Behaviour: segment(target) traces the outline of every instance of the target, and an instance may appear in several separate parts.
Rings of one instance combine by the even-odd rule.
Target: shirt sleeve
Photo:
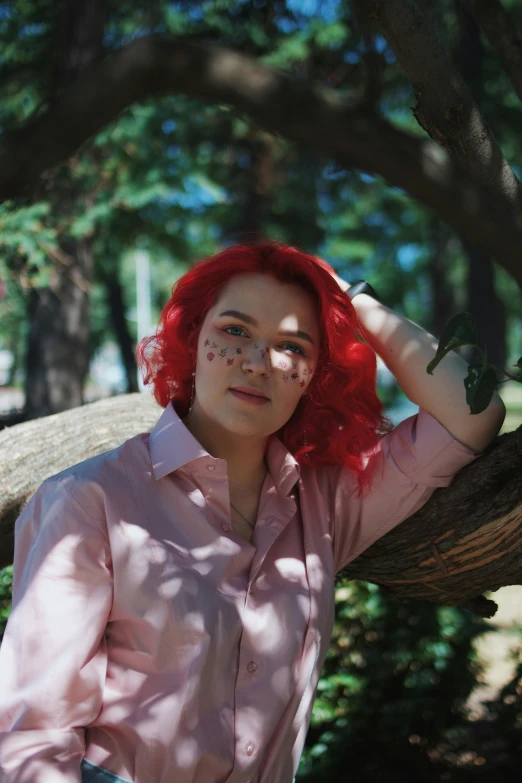
[[[15,524],[15,543],[13,601],[0,652],[0,780],[5,783],[81,783],[80,765],[85,752],[84,727],[94,720],[101,708],[106,669],[106,645],[104,633],[112,601],[112,579],[108,539],[101,520],[95,521],[86,510],[88,493],[79,483],[75,492],[69,475],[65,481],[54,476],[42,484],[27,504]]]
[[[333,533],[335,572],[340,570],[393,528],[421,508],[431,496],[436,488],[448,486],[457,472],[478,457],[481,452],[476,452],[456,439],[446,428],[425,410],[420,408],[418,413],[402,421],[391,431],[381,438],[377,448],[365,456],[365,469],[376,466],[372,488],[358,500],[353,493],[357,488],[356,479],[344,466],[340,466],[334,475],[332,520],[334,529]]]

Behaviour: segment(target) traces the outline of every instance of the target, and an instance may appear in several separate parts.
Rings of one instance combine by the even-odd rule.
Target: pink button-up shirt
[[[16,522],[13,605],[0,653],[0,780],[4,783],[80,783],[82,758],[135,783],[292,783],[307,734],[314,696],[331,637],[334,615],[334,574],[426,502],[436,487],[449,485],[455,473],[477,456],[424,410],[400,423],[366,460],[378,460],[382,468],[368,497],[359,501],[352,495],[357,483],[343,466],[300,467],[278,438],[267,449],[268,466],[252,545],[236,534],[231,523],[226,461],[212,456],[194,438],[169,403],[152,432],[137,435],[115,449],[85,461],[47,479],[33,495]]]

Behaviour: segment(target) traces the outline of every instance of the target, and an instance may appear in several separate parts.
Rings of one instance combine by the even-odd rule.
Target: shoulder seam
[[[102,527],[89,511],[85,508],[78,498],[73,493],[65,484],[62,479],[59,478],[57,479],[68,496],[71,497],[82,511],[87,514],[93,523],[108,542],[109,542],[108,532],[106,528],[104,530]],[[75,480],[75,476],[71,477]]]

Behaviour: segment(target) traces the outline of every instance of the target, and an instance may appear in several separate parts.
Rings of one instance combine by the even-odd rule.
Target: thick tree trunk
[[[463,245],[467,253],[468,267],[468,297],[467,310],[476,321],[478,344],[482,350],[486,347],[489,360],[499,368],[504,368],[506,357],[506,328],[504,307],[495,290],[493,257],[479,246],[471,243],[464,238]],[[479,102],[483,101],[484,90],[484,49],[479,29],[470,12],[468,3],[461,0],[457,0],[459,27],[459,35],[454,57],[457,66]],[[465,347],[459,352],[470,362],[480,362],[480,354],[476,349]],[[506,377],[499,373],[499,380]]]
[[[73,249],[75,256],[69,256],[70,264],[58,266],[54,272],[52,286],[31,290],[28,305],[29,330],[26,363],[26,396],[25,419],[30,420],[80,406],[83,402],[83,386],[88,370],[89,301],[93,262],[90,240],[80,240]]]
[[[93,269],[92,246],[89,238],[65,241],[54,259],[56,264],[48,287],[31,290],[28,301],[29,331],[26,358],[26,394],[25,419],[29,420],[79,406],[83,401],[83,386],[88,370],[89,303]],[[57,90],[73,82],[101,54],[103,37],[105,0],[59,0],[57,12],[57,34],[56,61],[54,65],[54,80]],[[37,200],[41,184],[34,192]]]
[[[482,350],[487,349],[487,356],[489,361],[501,369],[505,367],[506,357],[506,326],[504,305],[495,292],[494,271],[494,263],[490,256],[473,247],[468,247],[468,265],[469,269],[468,286],[468,301],[467,310],[477,323],[477,343]],[[480,362],[480,354],[476,349],[464,347],[461,354],[469,361]],[[499,380],[506,379],[502,373],[498,373]]]
[[[520,457],[522,450],[522,428],[514,432],[497,437],[483,455],[458,473],[449,487],[436,490],[428,502],[416,513],[378,541],[341,572],[342,577],[372,581],[384,586],[398,599],[419,599],[438,604],[461,604],[485,616],[493,615],[497,605],[481,596],[483,592],[522,582],[522,475],[520,469]],[[151,431],[162,411],[150,395],[132,394],[100,401],[36,421],[26,422],[0,431],[0,567],[13,561],[13,523],[31,495],[46,478],[74,464],[115,447],[136,434]]]

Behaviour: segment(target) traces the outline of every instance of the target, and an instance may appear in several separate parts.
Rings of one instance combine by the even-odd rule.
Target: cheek
[[[201,354],[203,363],[208,366],[210,365],[215,369],[230,367],[236,363],[241,354],[241,349],[233,346],[225,340],[221,339],[215,339],[211,336],[206,336],[203,342]]]
[[[290,387],[293,387],[297,393],[301,393],[309,384],[311,380],[313,372],[312,367],[312,363],[300,358],[292,359],[280,359],[277,365],[282,381]]]

